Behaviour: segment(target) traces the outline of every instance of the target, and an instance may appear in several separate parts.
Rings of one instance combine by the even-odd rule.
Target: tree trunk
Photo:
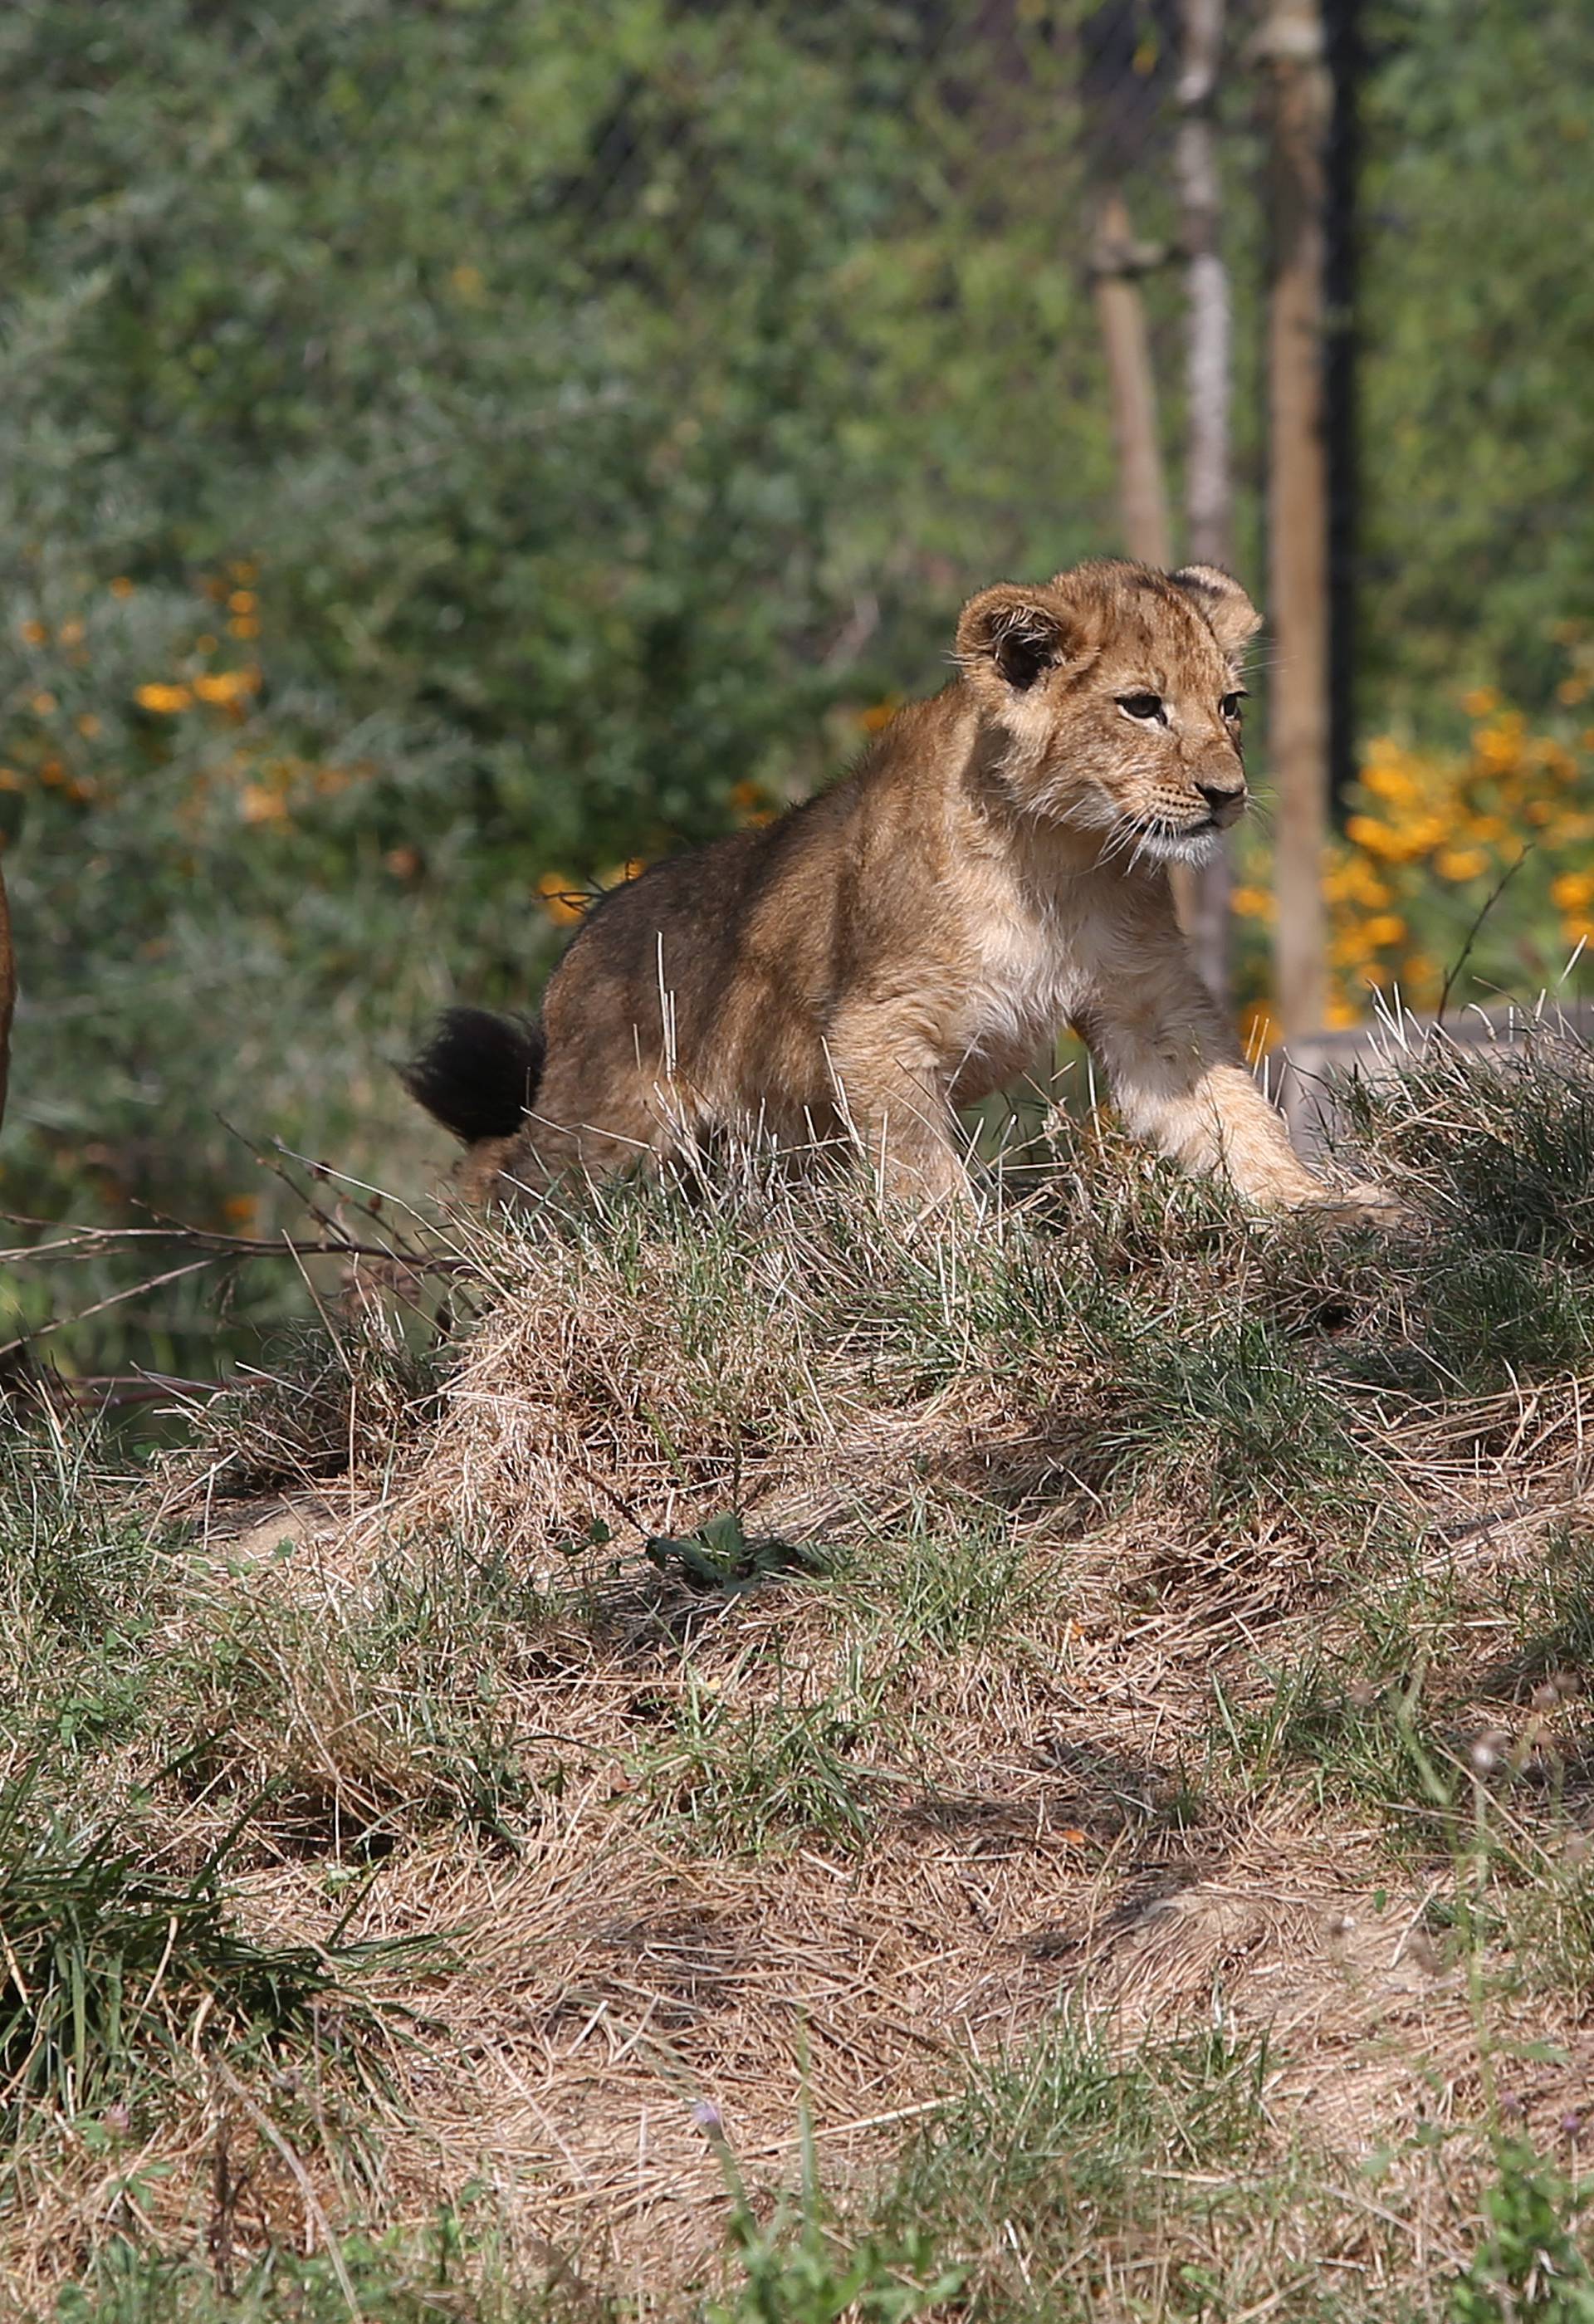
[[[1190,560],[1228,567],[1233,559],[1230,457],[1231,313],[1229,277],[1221,245],[1221,193],[1214,115],[1223,43],[1225,0],[1184,0],[1182,67],[1178,93],[1181,113],[1176,154],[1187,282],[1187,420],[1185,486],[1187,550]],[[1230,989],[1230,857],[1226,847],[1192,877],[1187,922],[1197,966],[1211,990],[1226,1003]]]
[[[1114,189],[1102,201],[1092,271],[1108,367],[1114,439],[1118,458],[1123,540],[1129,557],[1164,570],[1173,563],[1169,513],[1157,423],[1156,388],[1138,276],[1163,260],[1161,250],[1135,244],[1124,198]],[[1197,910],[1196,875],[1188,866],[1170,866],[1171,883],[1181,925],[1189,932]]]
[[[4,1118],[7,1087],[10,1048],[10,1035],[16,989],[15,967],[7,901],[3,873],[0,870],[0,1122]]]
[[[1273,230],[1267,328],[1270,426],[1269,488],[1269,593],[1276,654],[1271,687],[1270,743],[1276,787],[1276,1003],[1285,1038],[1320,1027],[1326,998],[1325,919],[1322,883],[1329,788],[1327,499],[1323,410],[1323,164],[1330,97],[1318,0],[1275,0],[1257,46],[1269,89]]]
[[[1125,547],[1132,558],[1165,568],[1171,560],[1167,501],[1157,429],[1156,391],[1138,276],[1161,255],[1133,242],[1126,204],[1115,190],[1102,200],[1092,265],[1096,301],[1107,361]]]

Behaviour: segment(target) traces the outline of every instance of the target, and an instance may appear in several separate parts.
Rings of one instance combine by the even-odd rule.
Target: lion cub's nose
[[[1243,777],[1237,780],[1197,776],[1193,779],[1193,786],[1211,811],[1214,820],[1224,827],[1232,823],[1242,811],[1247,797],[1247,788]]]

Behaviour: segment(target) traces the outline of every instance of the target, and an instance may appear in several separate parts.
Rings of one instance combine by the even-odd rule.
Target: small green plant
[[[1463,2275],[1451,2285],[1446,2310],[1447,2324],[1525,2324],[1527,2319],[1543,2319],[1543,2324],[1594,2324],[1594,2277],[1586,2256],[1588,2215],[1594,2184],[1575,2182],[1561,2166],[1541,2156],[1527,2141],[1503,2140],[1495,2153],[1495,2175],[1482,2194],[1482,2208],[1488,2231]]]
[[[772,1536],[748,1536],[740,1514],[732,1510],[707,1520],[687,1536],[649,1536],[644,1551],[650,1562],[662,1573],[677,1575],[688,1587],[700,1591],[735,1594],[770,1578],[788,1573],[811,1574],[823,1571],[823,1560],[811,1546],[793,1544]]]

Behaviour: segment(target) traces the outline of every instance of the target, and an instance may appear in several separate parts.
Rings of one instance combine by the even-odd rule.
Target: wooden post
[[[1230,281],[1221,245],[1221,192],[1214,116],[1224,34],[1225,0],[1184,0],[1176,161],[1186,276],[1186,543],[1189,560],[1228,567],[1233,559],[1230,427],[1232,327]],[[1224,1002],[1229,995],[1230,861],[1226,848],[1192,877],[1187,922],[1197,967],[1211,990]]]
[[[1269,400],[1269,603],[1276,654],[1271,684],[1270,745],[1276,790],[1276,1003],[1285,1038],[1321,1027],[1326,997],[1326,925],[1322,885],[1329,787],[1327,498],[1323,412],[1324,147],[1331,97],[1318,0],[1274,0],[1257,45],[1268,91],[1273,241],[1267,328]]]

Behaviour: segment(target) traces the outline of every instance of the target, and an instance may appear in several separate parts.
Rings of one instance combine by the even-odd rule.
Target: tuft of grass
[[[46,1406],[34,1430],[23,1429],[0,1409],[0,1591],[13,1623],[34,1619],[79,1634],[120,1621],[171,1537],[161,1537],[139,1510],[132,1477],[107,1470],[106,1446],[93,1427],[68,1426]]]
[[[1203,1319],[1195,1330],[1170,1331],[1165,1319],[1125,1306],[1100,1349],[1106,1417],[1097,1439],[1097,1454],[1109,1486],[1138,1493],[1152,1486],[1195,1492],[1210,1522],[1220,1522],[1269,1505],[1320,1517],[1366,1501],[1367,1456],[1349,1426],[1345,1403],[1331,1383],[1310,1370],[1266,1315],[1247,1313]]]
[[[441,1351],[393,1325],[385,1313],[368,1309],[338,1326],[303,1324],[282,1333],[276,1349],[259,1363],[244,1363],[205,1410],[203,1429],[213,1450],[210,1487],[236,1496],[258,1496],[306,1484],[382,1456],[420,1432],[434,1411],[442,1370]]]
[[[882,1617],[896,1638],[898,1649],[925,1646],[947,1655],[992,1646],[1000,1637],[1014,1635],[1041,1597],[1040,1577],[1026,1568],[1026,1545],[1021,1532],[1007,1514],[965,1498],[948,1502],[918,1496],[901,1526],[867,1542],[846,1563],[836,1595],[843,1605],[861,1588],[880,1603]]]
[[[746,1704],[708,1688],[689,1673],[670,1737],[643,1766],[648,1788],[690,1844],[700,1849],[758,1857],[818,1837],[843,1849],[857,1849],[873,1835],[884,1776],[851,1756],[871,1715],[868,1707],[834,1694],[804,1703],[777,1698]]]
[[[112,1828],[73,1833],[53,1820],[27,1836],[21,1831],[32,1788],[25,1778],[7,1785],[0,1813],[0,2080],[13,2111],[40,2099],[77,2114],[122,2093],[132,2067],[200,2036],[271,2052],[316,2037],[318,2007],[341,1994],[340,1976],[369,1960],[371,1949],[261,1943],[235,1929],[225,1910],[216,1861],[186,1880],[165,1879],[147,1865],[136,1846]]]
[[[1257,2199],[1247,2172],[1266,2142],[1267,2043],[1234,2037],[1217,2022],[1186,2040],[1117,2054],[1101,2028],[1066,2011],[1026,2052],[978,2072],[964,2093],[909,2143],[879,2208],[882,2220],[896,2230],[934,2228],[938,2248],[967,2271],[966,2310],[976,2317],[1083,2319],[1123,2312],[1113,2298],[1138,2272],[1135,2255],[1180,2242],[1173,2215],[1199,2216],[1204,2200],[1182,2191],[1184,2176],[1215,2172],[1239,2205]],[[1175,2264],[1164,2314],[1193,2319],[1209,2312],[1213,2286],[1180,2279]]]

